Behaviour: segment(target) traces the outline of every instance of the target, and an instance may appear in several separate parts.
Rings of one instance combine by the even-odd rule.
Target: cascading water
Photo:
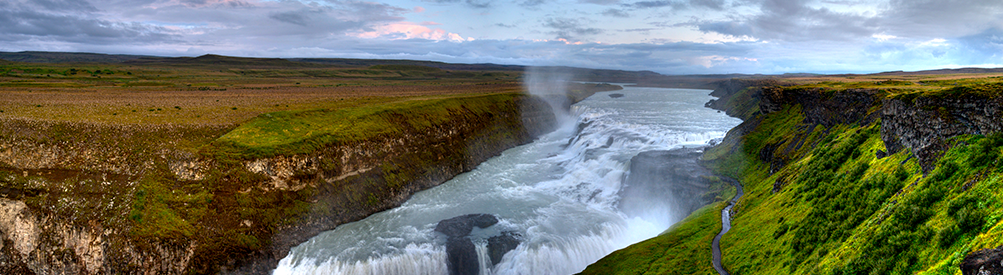
[[[281,260],[274,274],[447,274],[446,236],[433,231],[439,221],[466,214],[483,213],[495,215],[500,222],[484,229],[474,228],[470,236],[475,246],[481,274],[569,274],[578,272],[612,251],[656,235],[684,217],[679,211],[664,211],[673,205],[660,200],[650,201],[651,214],[628,215],[619,210],[620,192],[632,157],[643,151],[676,149],[685,146],[699,146],[721,137],[740,121],[702,106],[710,99],[706,90],[626,87],[622,91],[600,93],[572,106],[570,116],[578,123],[570,123],[532,143],[514,148],[437,187],[417,193],[400,207],[375,214],[363,220],[343,225],[323,233],[292,249],[287,257]],[[516,232],[521,242],[495,265],[487,258],[487,239],[502,232]],[[623,97],[611,98],[610,93],[621,93]]]

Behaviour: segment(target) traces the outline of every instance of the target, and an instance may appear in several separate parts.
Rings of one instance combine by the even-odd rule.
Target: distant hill
[[[288,58],[287,60],[298,62],[303,62],[328,65],[332,66],[355,67],[363,66],[368,67],[372,66],[389,65],[420,66],[436,68],[444,70],[492,71],[521,71],[525,69],[525,66],[515,65],[503,65],[483,63],[479,64],[458,64],[430,61],[408,60],[370,59],[355,59],[333,58]]]
[[[140,58],[123,62],[124,64],[137,65],[177,65],[198,66],[217,65],[247,67],[286,67],[291,68],[314,67],[323,67],[318,65],[304,62],[296,62],[285,59],[277,58],[260,58],[234,57],[208,54],[196,57],[148,57]]]
[[[991,73],[1003,73],[1003,68],[959,68],[957,69],[943,69],[931,70],[912,72],[888,72],[876,74],[877,75],[915,75],[920,74],[924,75],[933,74],[968,74]]]
[[[62,52],[48,52],[26,51],[20,52],[0,52],[0,59],[18,62],[45,63],[119,63],[149,56],[133,55],[115,55],[92,53]]]

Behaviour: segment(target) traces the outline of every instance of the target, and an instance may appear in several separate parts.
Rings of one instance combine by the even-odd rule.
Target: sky
[[[428,60],[456,63],[486,63],[549,66],[553,65],[626,70],[649,70],[664,74],[783,73],[857,73],[966,67],[1003,67],[1003,0],[901,0],[879,1],[832,0],[377,0],[370,1],[338,0],[0,0],[0,51],[61,51],[170,56],[195,56],[210,54],[250,57],[319,57]]]

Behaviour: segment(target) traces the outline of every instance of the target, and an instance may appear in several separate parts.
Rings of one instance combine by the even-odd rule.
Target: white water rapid
[[[438,221],[466,214],[485,213],[497,216],[499,223],[484,229],[476,229],[470,234],[477,251],[481,274],[573,274],[615,250],[657,235],[684,217],[667,214],[665,202],[651,201],[652,214],[629,217],[617,209],[621,189],[632,157],[643,151],[699,146],[720,138],[740,121],[703,106],[710,98],[708,90],[626,87],[622,90],[598,93],[571,107],[571,122],[529,144],[514,148],[437,187],[417,193],[400,207],[372,215],[361,221],[345,224],[323,233],[292,249],[287,257],[281,260],[274,274],[448,274],[446,259],[445,236],[433,231]],[[495,266],[487,256],[487,238],[505,231],[517,232],[522,242]],[[618,98],[609,97],[613,93],[625,95]]]

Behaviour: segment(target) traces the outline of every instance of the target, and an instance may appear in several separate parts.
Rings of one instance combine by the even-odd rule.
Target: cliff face
[[[1003,128],[1003,98],[977,95],[942,96],[922,96],[887,98],[877,90],[853,89],[835,92],[819,88],[803,89],[792,89],[774,86],[770,87],[749,87],[748,98],[758,99],[758,112],[765,114],[781,111],[784,107],[800,106],[804,124],[830,127],[841,124],[867,125],[880,119],[881,136],[886,149],[879,154],[890,155],[909,148],[927,173],[932,169],[936,161],[948,148],[947,139],[963,135],[984,135],[1000,132]],[[708,107],[726,110],[731,114],[741,112],[742,106],[720,104],[742,94],[720,92],[724,98],[709,102]],[[724,86],[726,91],[738,90],[730,84]],[[750,116],[746,120],[755,120]]]
[[[207,143],[230,129],[146,129],[23,122],[13,122],[0,125],[0,218],[0,274],[93,274],[268,273],[290,248],[323,231],[399,205],[412,194],[440,184],[513,146],[526,143],[557,126],[552,109],[542,100],[528,96],[512,96],[489,102],[492,112],[478,113],[459,110],[449,113],[443,123],[357,141],[332,143],[310,153],[253,158],[225,158],[211,146],[196,150],[172,144],[201,140]],[[177,136],[165,144],[150,136]]]
[[[932,169],[934,162],[947,148],[947,138],[963,135],[986,135],[1003,130],[1003,100],[999,97],[990,97],[975,95],[964,95],[948,97],[919,97],[911,99],[888,99],[883,102],[881,112],[882,125],[881,136],[890,155],[908,147],[916,156],[926,172]]]

